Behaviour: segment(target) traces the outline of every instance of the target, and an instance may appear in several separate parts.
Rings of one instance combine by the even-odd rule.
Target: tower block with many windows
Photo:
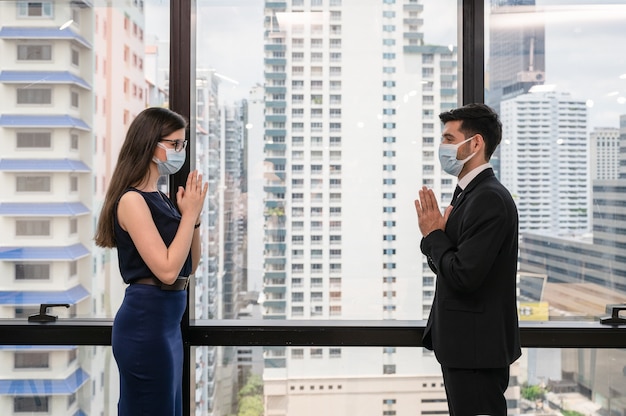
[[[361,319],[384,320],[426,318],[431,306],[435,280],[419,254],[419,238],[412,201],[421,184],[434,188],[443,202],[452,199],[453,179],[441,172],[435,154],[441,131],[438,113],[457,106],[456,47],[426,45],[422,31],[424,6],[416,1],[313,0],[309,1],[265,1],[264,86],[264,243],[262,312],[265,319]],[[268,414],[302,414],[306,405],[288,391],[290,383],[327,379],[333,389],[347,389],[354,394],[365,394],[352,380],[367,378],[377,393],[362,399],[368,410],[383,403],[395,403],[391,385],[381,379],[402,375],[438,377],[434,357],[421,351],[398,351],[394,348],[349,351],[345,348],[278,348],[265,348],[264,382]],[[324,414],[326,408],[340,408],[349,395],[338,393],[310,411]],[[345,376],[342,387],[330,379]],[[443,390],[439,389],[429,393],[442,398]],[[418,389],[422,382],[411,382]]]
[[[93,108],[92,21],[93,11],[88,2],[73,2],[73,7],[59,7],[53,2],[18,2],[0,4],[0,96],[0,137],[3,149],[0,161],[0,229],[0,270],[3,277],[0,287],[0,318],[24,317],[37,312],[41,303],[69,304],[69,309],[59,308],[51,312],[62,317],[86,316],[91,312],[90,292],[91,284],[92,206]],[[54,415],[76,415],[92,406],[80,392],[90,387],[90,367],[84,367],[76,346],[30,348],[23,346],[5,346],[0,351],[0,362],[14,366],[3,369],[3,382],[0,386],[0,414],[7,415],[43,410]]]

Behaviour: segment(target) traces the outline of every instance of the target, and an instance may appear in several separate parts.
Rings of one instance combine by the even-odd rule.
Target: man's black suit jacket
[[[457,198],[444,230],[435,230],[421,240],[421,250],[427,257],[430,266],[437,276],[435,297],[423,339],[424,347],[434,350],[439,363],[450,368],[505,368],[521,356],[516,301],[516,278],[518,251],[518,215],[516,206],[509,192],[496,178],[492,169],[488,168],[480,173],[469,184]]]

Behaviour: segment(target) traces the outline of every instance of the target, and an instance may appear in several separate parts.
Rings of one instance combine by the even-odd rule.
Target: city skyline
[[[603,9],[591,10],[586,0],[537,0],[537,8],[543,13],[538,16],[531,11],[505,17],[502,24],[519,25],[519,20],[538,19],[546,22],[546,84],[554,85],[556,90],[570,93],[577,99],[589,100],[589,127],[619,127],[616,121],[621,113],[626,112],[626,34],[619,23],[626,18],[626,6],[622,0],[603,0],[600,4],[611,8],[610,13]],[[247,0],[239,2],[234,6],[229,1],[198,1],[198,67],[209,67],[237,82],[223,87],[224,100],[230,103],[244,98],[255,85],[263,83],[262,70],[262,28],[263,0]],[[455,1],[437,2],[426,0],[424,4],[424,30],[426,43],[444,45],[457,45],[457,6]],[[169,26],[165,25],[169,11],[167,2],[150,0],[160,5],[147,20],[147,29],[154,25],[154,33],[169,34]],[[608,60],[599,65],[580,50],[590,50],[605,56],[615,56],[614,60]],[[485,41],[486,66],[489,66],[489,29]],[[589,73],[597,74],[592,85],[583,78]],[[488,26],[490,9],[485,5],[485,21]],[[244,51],[243,56],[233,55],[233,51]],[[235,37],[229,35],[235,28],[239,35]],[[603,17],[602,24],[598,26],[598,17]],[[225,38],[230,38],[232,43],[221,41]],[[605,20],[607,15],[612,16],[611,20]],[[205,39],[207,44],[201,48]]]
[[[249,27],[256,5],[239,11],[229,2],[198,2],[213,18],[199,13],[198,25],[210,25],[215,33],[202,39],[225,47],[217,52],[199,43],[194,134],[196,163],[212,181],[210,202],[201,218],[206,255],[194,281],[196,319],[237,319],[244,301],[254,300],[244,289],[241,259],[244,233],[260,232],[277,238],[267,266],[284,265],[293,278],[285,288],[292,318],[419,319],[427,314],[435,282],[417,254],[418,234],[411,204],[414,191],[422,183],[437,187],[442,201],[449,201],[455,180],[441,175],[436,155],[439,129],[437,111],[456,107],[456,49],[447,42],[432,46],[427,30],[449,35],[446,23],[456,24],[456,4],[444,10],[454,18],[423,14],[426,45],[408,44],[408,39],[419,39],[415,15],[402,15],[411,8],[388,6],[382,19],[369,19],[403,48],[387,42],[382,49],[375,33],[359,34],[357,16],[346,12],[344,28],[334,28],[335,39],[344,35],[359,47],[308,49],[314,42],[305,42],[307,55],[286,54],[289,67],[284,82],[263,73],[281,74],[282,55],[262,56],[260,77],[247,28],[256,34],[267,51],[279,44],[263,41],[263,16]],[[1,219],[6,224],[1,265],[7,273],[3,296],[5,316],[22,318],[36,309],[36,295],[56,291],[71,297],[72,308],[59,310],[62,317],[111,317],[123,288],[114,253],[92,250],[90,231],[128,122],[145,105],[167,105],[167,84],[153,85],[158,68],[167,81],[170,69],[157,67],[154,44],[168,45],[169,2],[154,0],[155,12],[146,10],[147,29],[138,10],[58,7],[49,23],[35,14],[34,19],[16,19],[17,13],[0,13],[3,55],[0,86],[5,92],[0,131],[7,144],[0,165],[7,184],[3,191]],[[306,406],[311,399],[341,395],[341,388],[366,385],[357,377],[339,382],[327,372],[375,374],[370,380],[383,396],[385,411],[392,412],[408,403],[392,397],[402,389],[419,407],[430,400],[440,404],[443,393],[431,354],[421,349],[299,347],[266,349],[266,364],[290,363],[286,378],[303,375],[289,387],[303,390],[297,405]],[[567,283],[610,284],[623,291],[623,233],[622,178],[595,184],[594,208],[601,220],[596,222],[594,244],[570,244],[557,237],[528,239],[531,255],[549,246],[538,272]],[[67,369],[85,368],[74,373],[79,384],[55,399],[52,414],[65,414],[68,407],[78,416],[90,400],[105,413],[116,378],[106,373],[108,347],[35,348],[4,346],[2,363],[17,387],[34,380],[67,380]],[[196,410],[226,415],[234,408],[239,362],[233,347],[196,347]],[[259,145],[263,170],[249,197],[290,201],[287,219],[266,220],[267,228],[245,229],[244,220],[264,220],[263,211],[246,211],[240,182],[246,150]],[[615,103],[622,93],[605,73],[591,69],[622,64],[618,53],[613,62],[590,58],[586,85],[570,84],[581,90],[596,87],[604,97],[605,85],[616,86]],[[70,249],[49,266],[24,262],[15,246],[39,247],[59,244]],[[25,40],[6,29],[34,22],[51,29]],[[62,39],[54,37],[72,9],[78,15],[69,30],[80,35]],[[569,262],[561,276],[549,268],[578,250],[584,252],[584,262]],[[77,118],[54,118],[62,124],[52,127],[35,124],[49,119],[42,114],[80,115],[86,123],[72,124]],[[408,21],[405,33],[391,35],[392,10]],[[5,390],[2,406],[36,406],[36,399],[16,400]],[[62,81],[45,84],[32,70],[38,64]],[[278,396],[288,389],[279,376],[266,384]],[[290,263],[279,260],[281,237],[289,244]],[[390,384],[392,376],[419,375],[402,384]],[[613,49],[593,48],[592,40],[588,53],[610,54]],[[222,69],[203,61],[205,57],[226,64]],[[48,199],[64,203],[60,216]],[[85,285],[85,291],[66,290],[77,282]],[[381,397],[372,395],[371,409],[381,404]],[[49,235],[22,235],[44,231],[49,222]],[[62,164],[45,165],[50,159],[66,161]],[[71,251],[78,240],[86,249]],[[244,130],[247,123],[265,128]],[[579,34],[587,36],[588,28],[581,25]],[[331,58],[322,65],[312,59]],[[281,371],[279,364],[269,370],[275,374]],[[435,3],[425,0],[425,11]],[[211,14],[211,6],[224,13]],[[600,103],[587,111],[600,111]],[[350,399],[337,403],[349,407]],[[593,83],[596,76],[607,82]],[[248,81],[266,86],[247,86]]]
[[[615,120],[626,110],[626,36],[619,23],[626,17],[626,6],[622,0],[602,0],[602,5],[613,8],[609,14],[613,20],[603,20],[602,25],[598,25],[598,16],[606,17],[607,11],[590,12],[588,2],[584,0],[537,0],[537,7],[546,23],[546,84],[552,85],[559,91],[572,93],[576,98],[589,101],[589,127],[619,127]],[[198,1],[198,67],[213,68],[237,83],[227,83],[222,100],[232,103],[245,97],[254,85],[262,85],[262,0],[247,0],[239,2],[234,6],[228,1]],[[456,2],[434,2],[424,1],[424,32],[428,43],[444,45],[457,45],[457,23]],[[152,11],[153,17],[147,20],[147,27],[159,28],[152,33],[163,33],[163,38],[169,35],[169,26],[163,25],[169,13],[169,4],[160,0],[149,0],[159,7]],[[597,50],[598,47],[609,48],[601,53],[606,56],[613,55],[618,58],[598,65],[579,50]],[[501,24],[518,25],[522,21],[538,19],[532,10],[505,17]],[[599,74],[592,85],[577,75],[591,72]],[[233,29],[233,21],[239,35],[230,43],[221,42]],[[485,41],[486,71],[489,64],[489,29]],[[243,50],[246,56],[233,59],[233,51]],[[490,10],[487,4],[485,10],[485,22],[489,25]],[[616,40],[618,34],[622,35],[622,41]],[[200,48],[206,38],[206,48]],[[215,34],[214,27],[221,28]],[[570,40],[575,35],[576,43]],[[611,51],[616,48],[624,52]]]
[[[198,1],[198,32],[197,37],[198,67],[213,68],[219,73],[236,82],[225,81],[222,91],[224,97],[220,99],[229,103],[245,98],[254,85],[263,85],[263,0],[245,0],[237,3],[236,8],[228,1],[211,2],[207,1]],[[427,43],[439,45],[457,45],[456,10],[456,0],[429,2],[424,8],[424,31]],[[148,25],[158,25],[159,20],[149,20]],[[246,51],[241,55],[233,56],[233,51]],[[235,37],[230,35],[234,31],[239,35]]]

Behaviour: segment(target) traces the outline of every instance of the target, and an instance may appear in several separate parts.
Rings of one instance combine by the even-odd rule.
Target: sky
[[[581,5],[546,14],[546,83],[555,85],[557,91],[570,91],[572,96],[592,103],[588,109],[590,126],[619,127],[619,116],[626,113],[626,76],[622,77],[626,72],[626,1],[619,1],[620,5],[606,6],[608,2],[596,1],[592,7]],[[605,3],[605,7],[612,7],[605,11],[600,7],[600,3]]]
[[[251,87],[263,81],[263,0],[197,0],[197,67],[214,68],[220,74],[236,82],[225,81],[220,92],[230,102],[246,97]],[[426,42],[436,44],[456,44],[456,0],[426,0],[424,15]],[[168,38],[169,26],[167,19],[169,11],[169,0],[148,0],[146,8],[146,24],[147,33],[159,33],[162,40]]]
[[[537,0],[537,7],[544,12],[540,15],[516,13],[507,24],[515,24],[515,19],[528,18],[546,22],[546,83],[555,85],[556,90],[570,92],[573,98],[588,101],[590,127],[599,126],[618,127],[620,114],[626,114],[626,31],[626,0]],[[212,68],[227,79],[221,85],[221,95],[228,103],[248,96],[248,92],[255,84],[263,82],[263,0],[197,0],[197,67]],[[457,0],[422,0],[424,25],[423,30],[426,44],[457,45]],[[148,0],[146,8],[147,33],[159,33],[161,38],[167,38],[169,27],[167,19],[169,0]],[[612,5],[608,13],[603,9]],[[489,15],[489,7],[484,11]],[[365,5],[368,0],[361,0]]]
[[[546,84],[552,85],[556,91],[569,92],[573,98],[588,102],[589,129],[596,127],[619,127],[619,115],[626,114],[626,57],[626,0],[598,0],[594,1],[572,0],[536,0],[537,8],[542,13],[515,13],[502,18],[499,24],[510,26],[522,24],[529,21],[543,23],[545,28],[546,56]]]

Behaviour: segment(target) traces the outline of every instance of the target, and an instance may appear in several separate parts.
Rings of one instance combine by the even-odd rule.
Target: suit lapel
[[[479,173],[458,196],[454,204],[453,211],[452,209],[451,214],[455,212],[457,209],[463,202],[466,196],[480,183],[485,179],[491,177],[495,176],[492,168],[488,168]]]

